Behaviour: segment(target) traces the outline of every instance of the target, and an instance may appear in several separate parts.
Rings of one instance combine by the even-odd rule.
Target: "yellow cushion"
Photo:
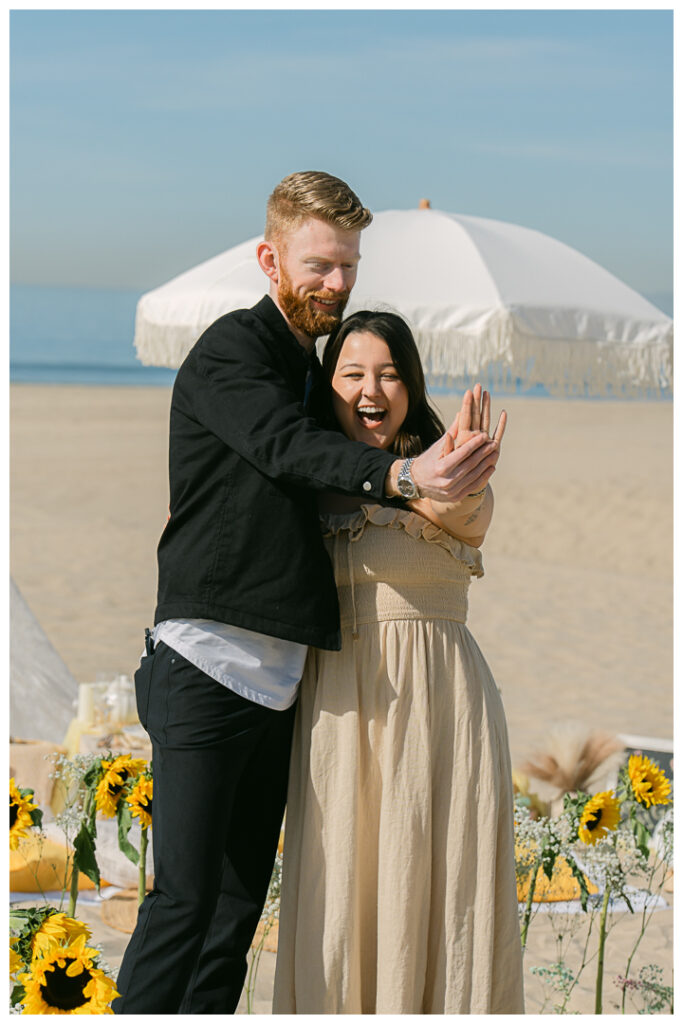
[[[533,898],[534,902],[547,902],[576,900],[580,898],[580,887],[567,862],[563,857],[558,856],[555,862],[552,879],[548,879],[542,868],[538,871]],[[519,902],[526,902],[533,872],[531,870],[522,881],[517,880],[517,897]],[[598,887],[586,879],[587,887],[590,894],[598,893]],[[524,850],[517,845],[516,850],[516,858],[524,860]]]
[[[35,892],[60,890],[69,886],[70,878],[66,874],[67,870],[66,863],[67,851],[65,846],[45,837],[41,842],[38,836],[30,835],[21,840],[17,850],[10,850],[10,892]],[[94,889],[94,884],[82,871],[79,875],[79,890]],[[102,880],[102,886],[110,884]]]

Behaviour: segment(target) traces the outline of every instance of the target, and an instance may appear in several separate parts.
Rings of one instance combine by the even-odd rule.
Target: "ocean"
[[[136,306],[142,291],[10,285],[10,382],[89,385],[172,386],[176,370],[143,366],[137,359],[133,342]]]
[[[133,342],[136,305],[143,292],[130,290],[53,287],[15,284],[10,286],[10,382],[114,386],[172,386],[176,371],[167,368],[143,366],[137,359]],[[498,394],[523,394],[527,397],[548,397],[548,392],[541,386],[523,390],[520,384],[503,388],[492,378],[481,382]],[[438,387],[429,388],[433,395],[458,393],[462,388]],[[659,393],[649,398],[671,398],[670,394]],[[667,311],[665,302],[658,304]]]

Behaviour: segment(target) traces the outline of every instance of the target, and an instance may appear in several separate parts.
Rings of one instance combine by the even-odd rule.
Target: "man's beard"
[[[306,293],[302,299],[292,289],[291,280],[281,267],[278,288],[278,303],[291,325],[309,337],[316,338],[328,334],[339,325],[350,294],[350,290],[340,293],[333,293],[325,291],[313,291]],[[337,305],[333,312],[326,312],[314,309],[308,301],[312,298],[320,300],[335,301]]]

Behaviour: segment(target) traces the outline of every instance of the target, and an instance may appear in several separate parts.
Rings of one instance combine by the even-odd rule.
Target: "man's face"
[[[277,303],[293,328],[310,338],[315,338],[330,333],[339,323],[356,279],[359,258],[360,232],[344,230],[321,220],[310,218],[275,242],[279,264],[279,277],[277,285]]]

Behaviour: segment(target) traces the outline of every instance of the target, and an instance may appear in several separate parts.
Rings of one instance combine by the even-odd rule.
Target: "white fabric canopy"
[[[61,744],[74,714],[78,693],[78,684],[48,638],[14,582],[10,578],[10,735],[16,738],[48,741]]]
[[[488,372],[504,383],[543,384],[551,393],[614,394],[667,390],[672,386],[673,323],[669,317],[603,268],[574,249],[538,231],[495,220],[422,209],[379,212],[362,235],[360,272],[348,309],[393,309],[406,317],[414,331],[430,383],[446,384]],[[268,282],[256,262],[257,236],[197,266],[141,297],[137,307],[135,344],[142,363],[177,367],[205,327],[224,312],[253,305],[266,292]]]

